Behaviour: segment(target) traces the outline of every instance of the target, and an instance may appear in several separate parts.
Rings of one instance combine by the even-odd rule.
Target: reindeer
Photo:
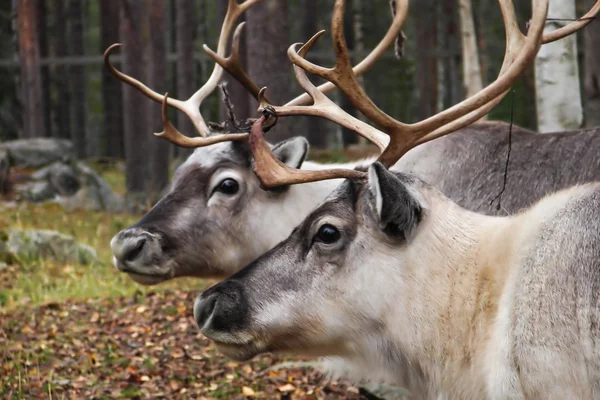
[[[378,379],[408,387],[418,398],[437,398],[442,394],[458,399],[543,399],[600,398],[600,305],[597,294],[600,288],[600,233],[595,222],[600,214],[600,182],[578,185],[543,198],[530,208],[508,217],[488,216],[464,209],[418,177],[386,169],[421,142],[449,133],[464,121],[463,115],[478,117],[479,105],[499,100],[539,49],[549,1],[536,1],[527,35],[523,37],[516,26],[513,5],[500,0],[509,39],[505,56],[505,67],[496,81],[476,95],[431,118],[410,126],[387,117],[360,89],[350,68],[340,23],[344,2],[336,0],[332,32],[338,60],[333,74],[304,60],[313,39],[290,56],[301,84],[313,97],[319,91],[306,80],[305,70],[328,79],[351,98],[354,105],[391,139],[378,160],[365,171],[361,168],[312,171],[294,169],[278,160],[263,137],[263,127],[272,115],[301,115],[297,109],[273,106],[261,98],[265,115],[254,123],[249,141],[256,174],[264,189],[346,178],[285,240],[235,274],[200,294],[194,305],[194,315],[200,329],[227,356],[242,361],[268,351],[301,353],[343,360],[359,379]],[[356,132],[366,136],[371,134],[357,126]]]
[[[232,274],[285,238],[342,180],[331,180],[271,190],[262,189],[251,168],[253,162],[245,133],[220,134],[210,129],[200,113],[199,107],[204,99],[215,90],[225,68],[232,75],[245,84],[249,92],[258,97],[259,90],[239,66],[239,40],[243,23],[235,30],[231,56],[225,58],[225,48],[236,20],[248,8],[260,0],[253,0],[240,4],[230,1],[216,53],[205,46],[205,50],[218,62],[210,79],[186,102],[164,97],[134,79],[119,72],[111,65],[109,55],[118,45],[111,46],[105,53],[105,65],[120,79],[137,88],[153,100],[163,102],[165,129],[160,135],[183,147],[199,147],[176,172],[168,194],[134,225],[118,233],[111,242],[115,266],[141,284],[154,284],[180,276],[211,277],[223,278]],[[542,135],[516,126],[512,127],[512,149],[506,186],[503,190],[509,125],[503,122],[480,122],[463,128],[452,134],[410,150],[392,169],[411,173],[432,184],[462,207],[491,215],[513,213],[532,204],[548,193],[576,184],[596,180],[600,175],[600,166],[596,157],[599,142],[595,139],[598,129],[593,129]],[[307,161],[308,143],[303,137],[296,138],[273,145],[273,153],[283,162],[292,167],[313,170],[332,167]],[[405,2],[400,2],[389,30],[381,42],[366,59],[354,68],[355,74],[360,75],[376,61],[400,33],[407,9]],[[189,138],[179,134],[167,119],[166,105],[171,105],[186,113],[194,123],[201,137]],[[567,29],[544,36],[543,43],[557,39],[585,25],[590,19],[584,19]],[[306,93],[289,102],[288,106],[306,104],[312,99]],[[384,149],[390,139],[373,131],[379,148]],[[349,169],[375,160],[370,159],[334,166]],[[318,104],[325,110],[336,109],[336,105],[324,98]],[[360,120],[338,118],[339,123],[356,124],[368,129]],[[502,209],[491,202],[502,191]],[[322,93],[332,89],[334,85],[329,82],[319,87]],[[317,107],[312,109],[313,115],[320,115]],[[586,17],[598,10],[593,9]]]

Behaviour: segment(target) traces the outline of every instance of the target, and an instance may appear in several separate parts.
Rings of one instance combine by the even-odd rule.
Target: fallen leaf
[[[255,393],[253,389],[249,387],[245,386],[243,386],[242,389],[242,394],[247,397],[251,397],[255,396]]]
[[[288,383],[288,384],[278,387],[278,389],[279,391],[284,393],[291,392],[295,391],[296,389],[294,385]]]

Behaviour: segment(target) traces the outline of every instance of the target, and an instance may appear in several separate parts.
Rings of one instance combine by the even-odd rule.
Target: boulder
[[[38,168],[66,158],[73,158],[73,147],[71,142],[65,139],[49,138],[33,138],[31,139],[22,139],[5,142],[0,145],[0,150],[4,150],[8,151],[11,161],[11,165],[22,168],[25,167]]]
[[[81,188],[72,197],[62,197],[60,201],[67,209],[83,209],[93,211],[105,211],[113,213],[124,212],[124,199],[113,191],[109,184],[99,175],[92,169],[82,163],[76,163],[77,175],[81,184]]]
[[[10,160],[8,150],[0,148],[0,195],[7,194],[10,189],[9,175],[10,169]]]
[[[92,169],[80,162],[70,161],[58,161],[39,170],[28,176],[28,182],[15,186],[21,198],[33,202],[56,201],[70,210],[79,209],[94,211],[105,211],[115,213],[122,212],[124,208],[124,201],[122,197],[113,192],[109,184],[98,174]]]
[[[96,262],[98,258],[95,250],[89,246],[77,243],[73,237],[55,231],[47,230],[9,228],[0,232],[0,261],[10,263],[16,260],[23,262],[34,262],[40,259],[52,259],[58,262],[65,263],[73,263],[90,264]]]

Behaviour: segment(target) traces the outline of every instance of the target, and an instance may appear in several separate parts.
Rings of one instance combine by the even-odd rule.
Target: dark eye
[[[334,243],[340,239],[341,235],[337,228],[329,224],[324,224],[326,225],[321,226],[315,236],[315,241],[321,242],[326,244],[330,244]]]
[[[239,185],[235,180],[231,179],[224,179],[219,185],[217,189],[220,192],[225,194],[232,195],[237,193],[239,189]]]

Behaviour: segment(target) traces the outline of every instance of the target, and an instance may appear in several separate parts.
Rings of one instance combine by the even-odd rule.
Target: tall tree
[[[162,93],[166,91],[167,68],[166,55],[166,38],[165,31],[166,24],[165,15],[165,0],[150,0],[149,5],[150,44],[149,83],[156,90]],[[168,182],[169,142],[158,138],[152,138],[149,142],[151,157],[147,179],[147,189],[153,202],[158,200],[162,190],[167,186]],[[160,109],[155,103],[147,102],[150,112],[152,124],[152,129],[156,132],[162,131],[162,121]]]
[[[104,146],[103,155],[107,156],[120,158],[124,157],[124,138],[122,92],[122,84],[109,72],[107,68],[102,68],[102,97],[104,112],[103,128]],[[111,45],[119,41],[119,3],[114,1],[100,1],[101,31],[101,52],[103,52]]]
[[[58,99],[54,113],[57,137],[67,138],[71,137],[70,121],[71,109],[71,97],[69,89],[69,75],[66,67],[59,62],[55,68],[54,90],[57,94]],[[66,57],[68,54],[67,31],[67,22],[68,20],[65,7],[65,0],[53,0],[53,4],[55,19],[54,27],[55,49],[55,53],[57,57]]]
[[[463,82],[465,90],[465,97],[470,97],[480,91],[483,87],[478,48],[476,40],[475,23],[474,25],[472,6],[470,0],[459,0],[459,16],[461,32]]]
[[[536,98],[538,126],[538,132],[549,132],[579,128],[582,123],[582,108],[580,92],[576,37],[572,35],[558,41],[544,45],[540,49],[535,61]],[[548,15],[555,19],[575,19],[575,0],[563,0],[559,1],[550,1]],[[562,26],[565,22],[549,20],[545,27],[544,32],[552,31]]]
[[[40,58],[39,46],[37,28],[37,12],[38,0],[19,0],[17,5],[18,34],[20,63],[21,73],[21,83],[23,114],[23,136],[27,138],[34,137],[46,136],[46,132],[44,120],[45,108],[43,98],[40,66],[39,62]]]
[[[354,21],[355,13],[354,2],[348,2],[345,9],[344,20],[344,29],[347,46],[351,55],[355,49]],[[343,127],[342,130],[342,139],[344,147],[358,143],[358,135],[353,131]],[[341,93],[340,102],[340,106],[344,111],[350,115],[355,116],[357,115],[357,110],[349,99]],[[352,64],[356,64],[356,60],[352,60]]]
[[[320,8],[319,0],[305,0],[305,1],[302,7],[303,12],[302,21],[302,40],[307,40],[317,32],[319,27],[318,23]],[[306,124],[305,127],[305,135],[311,146],[318,148],[323,148],[327,147],[327,129],[323,119],[316,117],[305,117]]]
[[[419,95],[419,100],[418,115],[419,119],[423,119],[435,114],[437,107],[437,92],[438,86],[437,82],[438,76],[436,53],[437,45],[437,22],[436,13],[437,1],[433,0],[422,0],[416,8],[416,14],[415,18],[417,23],[416,38],[417,47],[419,50],[417,53],[417,61],[416,78]]]
[[[177,81],[177,96],[181,99],[188,99],[196,90],[194,70],[194,28],[195,24],[194,17],[194,4],[193,0],[176,0],[176,23],[177,57],[176,73]],[[190,120],[184,113],[177,112],[177,125],[179,130],[186,135],[191,136],[197,135],[194,127]],[[179,148],[175,150],[180,156],[190,152]]]
[[[591,127],[600,126],[600,54],[597,49],[600,49],[600,20],[597,18],[584,29],[584,84],[585,108],[585,123],[587,127]],[[586,0],[585,5],[587,10],[594,4],[594,0]]]
[[[44,123],[47,136],[52,136],[51,105],[50,91],[51,83],[49,65],[41,65],[41,77],[42,93],[44,105]],[[48,15],[47,4],[47,0],[38,0],[38,7],[37,18],[40,53],[41,58],[47,58],[49,55],[47,15]]]
[[[88,136],[87,132],[86,101],[86,88],[85,65],[74,64],[69,69],[69,79],[71,92],[72,106],[71,140],[72,140],[76,154],[80,158],[84,158],[88,155],[95,155],[98,144]],[[70,0],[69,5],[69,14],[70,30],[69,34],[71,55],[76,56],[84,56],[85,52],[84,45],[83,0]]]
[[[149,123],[148,112],[148,99],[131,86],[127,85],[123,87],[123,106],[125,134],[126,181],[127,197],[132,208],[145,204],[146,181],[150,157],[149,152],[149,140],[152,140]],[[146,44],[144,40],[144,3],[137,0],[121,0],[121,38],[124,44],[122,70],[128,75],[135,77],[143,82],[147,82],[144,55]]]
[[[223,81],[227,82],[227,89],[236,119],[241,122],[255,114],[251,108],[256,109],[256,103],[252,101],[250,96],[244,87],[236,80],[232,78],[229,74],[225,73]],[[240,61],[244,70],[246,67],[246,42],[247,32],[243,32],[240,41]],[[225,15],[227,8],[227,2],[222,1],[218,3],[218,24],[216,29],[220,31]],[[227,110],[223,101],[220,101],[220,117],[222,121],[228,119]],[[245,16],[241,16],[240,21],[241,22]]]
[[[291,82],[291,65],[287,56],[287,50],[289,46],[288,31],[288,5],[286,1],[274,0],[265,0],[247,10],[246,18],[248,22],[246,26],[247,60],[249,74],[259,87],[268,86],[268,95],[270,100],[277,104],[283,104],[291,98],[290,86]],[[278,141],[293,136],[292,128],[293,122],[289,120],[281,119],[278,124],[269,134],[270,141]]]

